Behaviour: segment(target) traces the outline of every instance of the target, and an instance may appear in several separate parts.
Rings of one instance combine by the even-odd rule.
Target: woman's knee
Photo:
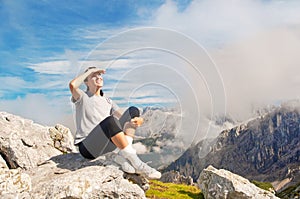
[[[119,122],[115,117],[111,116],[110,116],[106,118],[100,123],[101,130],[102,129],[105,134],[109,139],[115,135],[121,132],[122,132],[122,130],[121,126]]]
[[[129,110],[128,108],[131,118],[138,117],[140,116],[140,112],[138,108],[134,106],[130,106],[132,107],[129,107]]]

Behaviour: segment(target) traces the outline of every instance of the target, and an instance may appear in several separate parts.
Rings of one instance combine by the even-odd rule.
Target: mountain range
[[[195,180],[197,180],[202,170],[209,165],[213,165],[214,167],[228,170],[251,180],[267,182],[271,182],[274,187],[277,191],[300,182],[300,100],[296,100],[284,103],[261,115],[246,122],[241,123],[232,128],[224,130],[215,138],[205,139],[190,147],[176,160],[164,169],[166,171],[175,170],[186,176],[190,176]]]

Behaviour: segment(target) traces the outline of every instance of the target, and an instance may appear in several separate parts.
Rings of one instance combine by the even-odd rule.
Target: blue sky
[[[291,99],[299,98],[299,64],[297,52],[299,52],[300,3],[296,1],[223,1],[219,0],[187,1],[133,1],[86,1],[82,0],[72,1],[45,0],[37,1],[32,0],[21,1],[0,0],[1,27],[0,32],[0,82],[0,110],[23,116],[41,123],[50,125],[62,123],[72,127],[72,106],[69,99],[68,82],[89,65],[97,65],[107,68],[104,90],[123,107],[136,103],[139,107],[151,106],[166,107],[175,105],[180,107],[186,115],[199,116],[199,112],[207,114],[225,110],[237,118],[247,118],[254,107]],[[138,31],[147,27],[159,28],[170,35],[167,39],[161,39],[157,29],[151,34],[146,34],[154,30],[146,30],[144,35]],[[183,58],[183,54],[191,60],[196,56],[200,59],[195,63],[188,63]],[[183,39],[191,41],[191,46],[184,47]],[[203,67],[208,65],[215,68],[208,73]],[[191,69],[191,65],[198,67],[199,76]],[[219,82],[219,91],[214,91],[215,85],[210,82]],[[149,46],[157,48],[147,48],[146,39]],[[199,55],[193,50],[199,50]],[[200,48],[193,47],[193,43]],[[218,102],[212,98],[219,98]],[[184,52],[179,50],[185,48]]]
[[[137,20],[138,15],[137,10],[143,7],[155,8],[162,3],[158,1],[153,4],[131,1],[37,1],[1,1],[0,13],[1,15],[1,25],[0,42],[1,48],[0,50],[2,59],[0,60],[1,76],[10,77],[21,77],[26,82],[35,82],[39,74],[27,66],[33,64],[47,61],[64,60],[62,56],[66,50],[77,51],[89,50],[94,47],[90,40],[83,41],[76,37],[76,31],[92,26],[101,26],[106,29],[122,26],[132,26],[141,20],[145,19],[149,16],[142,16]],[[13,99],[19,96],[24,97],[28,92],[33,93],[46,92],[38,88],[30,88],[17,92],[6,92],[1,89],[1,99]],[[106,38],[99,37],[98,42]]]
[[[29,93],[38,93],[47,94],[52,92],[58,88],[52,88],[46,89],[33,86],[36,81],[40,78],[49,78],[49,80],[59,78],[61,74],[42,74],[35,70],[30,66],[44,62],[61,61],[66,60],[67,52],[79,52],[83,56],[98,44],[112,35],[117,33],[118,29],[135,27],[146,24],[153,14],[153,11],[163,4],[163,1],[92,1],[87,1],[5,1],[1,1],[0,9],[1,21],[0,43],[1,47],[0,52],[1,57],[0,64],[2,77],[20,77],[24,84],[28,83],[30,86],[17,90],[13,88],[5,88],[1,89],[0,99],[5,100],[12,100],[18,97],[24,97]],[[103,34],[99,34],[96,38],[80,38],[79,34],[84,30],[97,31],[103,29],[112,31]],[[179,9],[183,9],[188,5],[189,1],[181,1],[177,4]],[[60,89],[67,90],[67,88],[61,88]]]

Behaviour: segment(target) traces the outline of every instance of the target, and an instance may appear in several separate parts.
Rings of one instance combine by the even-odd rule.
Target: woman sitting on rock
[[[102,90],[103,84],[103,79],[102,75],[106,71],[95,67],[89,67],[84,73],[75,78],[69,83],[69,87],[72,94],[72,101],[75,105],[76,109],[76,126],[75,145],[77,145],[82,156],[89,159],[93,159],[108,152],[112,152],[116,153],[115,160],[125,172],[141,174],[150,179],[158,179],[161,177],[161,173],[140,160],[132,146],[132,142],[136,127],[142,124],[142,118],[138,117],[140,116],[139,110],[135,107],[130,107],[122,114],[120,113],[119,108],[111,99],[105,96]],[[79,87],[84,82],[88,89],[84,92]]]

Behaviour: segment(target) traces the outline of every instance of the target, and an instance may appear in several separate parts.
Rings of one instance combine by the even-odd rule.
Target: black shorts
[[[135,117],[139,117],[141,115],[140,114],[139,110],[135,107],[130,107],[130,108],[126,110],[119,120],[116,118],[112,116],[110,116],[106,118],[97,125],[83,141],[78,144],[80,153],[86,158],[91,159],[97,158],[97,157],[102,155],[108,152],[110,152],[117,148],[113,142],[112,143],[111,138],[115,136],[117,134],[123,131],[124,124],[128,121]]]

